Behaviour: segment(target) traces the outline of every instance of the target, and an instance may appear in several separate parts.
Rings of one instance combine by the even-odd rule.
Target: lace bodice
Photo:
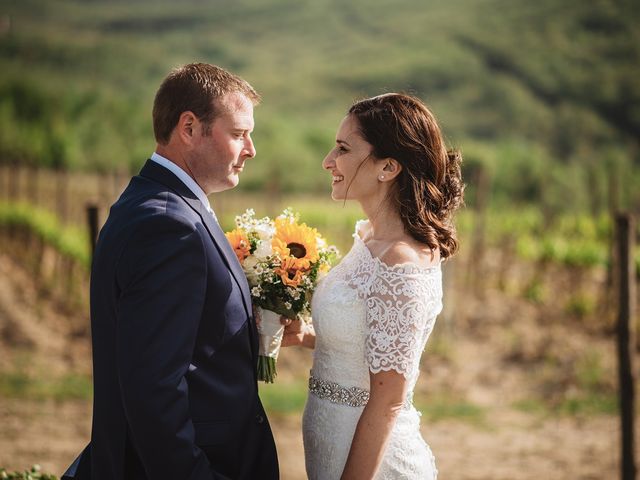
[[[312,375],[315,383],[327,382],[357,390],[369,390],[369,372],[395,371],[405,376],[409,382],[408,397],[409,401],[419,375],[420,357],[442,307],[442,286],[440,265],[424,268],[412,264],[388,265],[372,255],[360,235],[364,220],[356,224],[353,247],[337,266],[319,283],[312,301],[312,313],[316,336]],[[330,395],[316,395],[310,393],[303,418],[303,434],[308,477],[313,480],[339,479],[347,457],[355,429],[363,407],[336,403],[329,400]],[[419,413],[410,405],[400,413],[388,444],[385,456],[376,479],[435,479],[437,474],[431,451],[420,435]]]
[[[425,268],[410,264],[388,265],[372,255],[359,234],[363,221],[356,223],[353,248],[319,285],[313,299],[313,318],[317,336],[313,369],[314,375],[346,385],[369,389],[369,371],[374,372],[393,370],[404,375],[410,381],[410,392],[418,379],[420,357],[442,306],[441,266]]]

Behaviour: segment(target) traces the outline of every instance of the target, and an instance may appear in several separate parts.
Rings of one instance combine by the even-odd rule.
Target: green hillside
[[[153,95],[164,74],[174,66],[191,61],[208,61],[228,68],[249,80],[263,94],[263,103],[256,111],[255,140],[259,154],[244,176],[241,188],[258,189],[268,182],[273,189],[325,191],[328,184],[319,164],[331,145],[336,126],[350,103],[357,98],[393,90],[411,91],[424,98],[439,118],[451,145],[463,149],[470,204],[474,199],[473,179],[480,165],[490,174],[495,202],[540,202],[550,208],[603,210],[607,204],[607,190],[612,178],[619,178],[625,205],[640,206],[639,184],[640,88],[640,3],[629,0],[446,0],[316,0],[310,3],[297,0],[136,1],[2,0],[0,10],[0,161],[76,169],[136,171],[153,149],[150,114]]]

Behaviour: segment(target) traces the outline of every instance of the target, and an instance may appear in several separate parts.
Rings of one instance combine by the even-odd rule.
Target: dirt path
[[[541,420],[535,416],[511,412],[495,412],[489,419],[489,427],[479,427],[457,421],[441,421],[423,428],[423,434],[435,454],[441,479],[478,480],[556,480],[573,479],[598,480],[617,478],[617,464],[618,426],[616,417],[604,416],[579,420],[569,418]],[[0,442],[0,464],[12,469],[23,469],[37,460],[46,471],[60,474],[86,442],[90,431],[91,405],[85,401],[46,402],[0,399],[0,422],[3,432]],[[283,480],[301,480],[305,478],[299,415],[271,417],[279,454]]]
[[[579,352],[586,347],[602,354],[602,368],[611,372],[611,354],[608,339],[595,339],[551,325],[539,328],[534,314],[505,300],[483,306],[496,315],[508,318],[519,307],[519,322],[510,327],[495,318],[483,318],[482,330],[472,330],[443,342],[436,339],[427,354],[419,387],[434,392],[448,390],[485,410],[482,424],[449,419],[430,423],[423,419],[423,434],[435,454],[441,480],[613,479],[618,477],[619,426],[617,417],[610,415],[595,415],[587,417],[547,417],[515,410],[510,405],[533,389],[529,361],[541,351],[548,356],[557,351]],[[37,293],[29,275],[5,255],[0,254],[0,374],[13,366],[18,355],[29,354],[29,368],[50,373],[90,371],[88,339],[70,336],[64,316],[56,312],[54,306],[36,300]],[[91,402],[76,400],[55,402],[0,397],[0,465],[12,469],[24,469],[37,461],[45,470],[59,475],[89,439],[90,432]],[[283,480],[305,479],[299,414],[270,416],[277,443]],[[302,378],[305,372],[294,370],[283,373],[282,378]],[[520,360],[505,363],[511,349]],[[513,350],[519,339],[525,339],[524,347]]]

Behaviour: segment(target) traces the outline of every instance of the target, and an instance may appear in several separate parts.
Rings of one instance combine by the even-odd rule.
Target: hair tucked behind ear
[[[394,184],[394,195],[405,230],[415,239],[426,244],[433,250],[439,249],[442,258],[448,258],[458,250],[458,242],[452,214],[462,205],[464,187],[461,174],[461,154],[456,151],[447,151],[438,125],[433,115],[423,103],[415,97],[403,94],[391,93],[359,101],[350,108],[349,113],[357,119],[364,139],[373,147],[373,154],[377,159],[392,158],[399,162],[403,167]]]

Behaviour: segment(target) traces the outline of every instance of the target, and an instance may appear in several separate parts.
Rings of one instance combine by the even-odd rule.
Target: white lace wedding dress
[[[376,479],[436,480],[437,474],[433,455],[420,433],[420,415],[410,402],[419,373],[420,357],[442,307],[442,286],[440,266],[425,268],[410,264],[390,266],[373,257],[358,233],[366,221],[356,223],[353,247],[337,266],[319,283],[312,302],[312,316],[316,334],[316,343],[310,381],[310,390],[303,417],[303,434],[307,475],[312,480],[338,480],[344,468],[358,420],[368,399],[369,373],[393,370],[404,375],[409,380],[409,395],[395,425]]]

